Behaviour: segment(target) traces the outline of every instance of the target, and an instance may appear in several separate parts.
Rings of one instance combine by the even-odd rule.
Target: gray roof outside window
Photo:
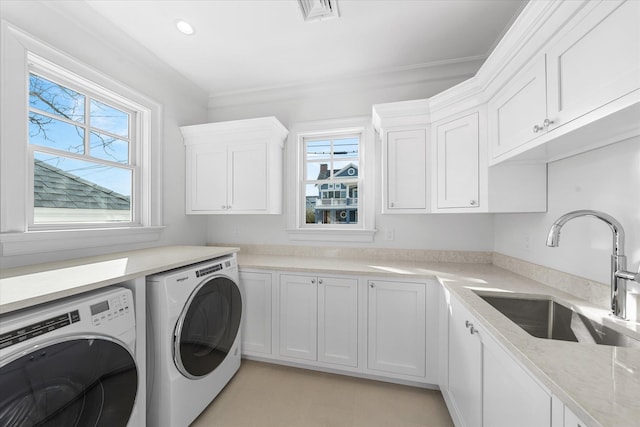
[[[35,160],[34,167],[34,207],[80,209],[129,210],[131,205],[129,197],[82,179],[41,161]]]

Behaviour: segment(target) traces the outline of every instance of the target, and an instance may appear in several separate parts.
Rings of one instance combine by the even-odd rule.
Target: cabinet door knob
[[[394,203],[392,201],[390,204],[390,207],[394,207]]]
[[[227,208],[224,204],[223,206],[222,204],[221,209],[223,209],[223,210]]]
[[[319,279],[318,282],[318,284],[323,284],[323,280],[321,279]]]
[[[372,282],[371,281],[370,286],[371,288],[375,288],[375,284]]]
[[[472,325],[471,324],[470,330],[470,334],[472,335],[478,332],[477,328],[476,330],[475,327]]]
[[[477,201],[475,200],[470,200],[470,202],[469,202],[471,206],[475,206],[477,203]]]
[[[542,124],[542,126],[536,125],[533,126],[533,132],[536,133],[544,131],[546,132],[547,131],[549,126],[555,123],[554,122],[554,121],[547,118],[546,117]]]
[[[315,279],[311,279],[311,283],[314,284],[315,284]]]
[[[471,326],[473,326],[473,325],[470,321],[466,320],[465,323],[465,327],[468,328]]]

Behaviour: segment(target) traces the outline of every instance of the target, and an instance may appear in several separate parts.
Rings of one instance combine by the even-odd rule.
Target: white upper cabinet
[[[545,121],[547,114],[545,57],[541,56],[532,63],[529,67],[519,74],[497,95],[489,101],[488,106],[489,121],[490,125],[491,157],[495,159],[528,142],[541,135],[545,128]]]
[[[487,143],[487,113],[485,105],[438,121],[433,126],[433,148],[431,168],[434,172],[432,209],[432,213],[493,212],[546,212],[546,164],[528,164],[488,166]]]
[[[382,148],[382,213],[428,213],[430,209],[430,194],[429,190],[430,176],[430,159],[428,101],[422,100],[373,105],[373,124],[380,136]]]
[[[479,143],[478,112],[436,126],[437,176],[437,209],[450,208],[479,207]]]
[[[489,116],[490,164],[495,164],[511,159],[549,162],[631,137],[640,133],[640,67],[640,2],[632,0],[570,2],[558,6],[557,16],[566,16],[566,24],[540,30],[531,37],[537,41],[518,47],[524,50],[534,50],[538,44],[540,50],[528,58],[525,66],[514,74],[498,77],[496,81],[508,81],[489,101]],[[543,39],[543,34],[555,34],[550,40]],[[507,34],[503,44],[513,43]]]
[[[547,51],[548,101],[548,115],[554,122],[550,128],[559,126],[640,88],[640,2],[633,0],[592,2],[586,6],[584,12],[574,25],[570,26],[552,43]]]
[[[288,132],[275,117],[263,118],[180,127],[186,146],[186,190],[187,200],[186,213],[191,214],[280,214],[282,210],[282,157],[284,141]]]
[[[388,131],[385,136],[385,150],[384,157],[386,161],[386,202],[385,207],[387,212],[412,211],[423,212],[428,208],[427,191],[427,140],[426,129],[420,129]]]

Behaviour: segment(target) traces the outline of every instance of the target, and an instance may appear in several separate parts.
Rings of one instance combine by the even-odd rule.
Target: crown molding
[[[262,104],[289,100],[311,95],[318,93],[354,91],[372,89],[424,84],[441,81],[454,80],[460,81],[472,77],[485,60],[486,56],[474,56],[465,58],[391,69],[382,71],[345,76],[336,79],[312,81],[279,86],[259,88],[248,90],[219,93],[214,94],[209,97],[209,109],[215,109],[242,106],[252,104]]]

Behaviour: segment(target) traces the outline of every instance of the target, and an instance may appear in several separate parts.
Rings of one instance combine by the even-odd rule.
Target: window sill
[[[159,240],[161,234],[165,226],[152,226],[148,227],[136,227],[96,229],[53,230],[41,231],[34,231],[19,233],[0,233],[0,255],[5,256],[11,256],[79,249],[92,248],[106,246],[150,242]]]
[[[373,242],[375,234],[377,230],[373,229],[360,230],[348,229],[287,229],[289,240],[300,241],[318,241],[341,242],[353,242],[364,243]]]

